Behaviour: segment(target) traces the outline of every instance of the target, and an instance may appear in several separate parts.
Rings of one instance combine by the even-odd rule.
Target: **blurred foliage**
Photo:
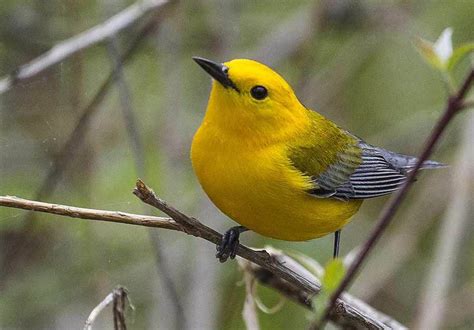
[[[453,33],[452,28],[446,28],[439,37],[435,43],[432,43],[421,38],[418,40],[416,45],[420,53],[429,64],[436,70],[440,71],[451,93],[455,93],[457,89],[454,85],[454,82],[451,74],[457,65],[461,62],[463,58],[470,54],[474,49],[474,44],[473,42],[462,44],[453,50],[452,39],[452,35]]]
[[[194,176],[189,161],[189,145],[204,112],[211,82],[191,60],[193,54],[221,61],[248,56],[271,65],[293,84],[301,101],[371,143],[408,154],[416,154],[443,107],[447,94],[441,78],[422,61],[412,43],[417,37],[434,41],[446,27],[453,27],[453,44],[457,46],[474,41],[474,3],[470,1],[369,1],[229,1],[203,0],[178,2],[169,6],[160,17],[160,27],[142,44],[135,57],[123,70],[146,153],[145,181],[173,205],[221,231],[233,224],[207,201]],[[119,284],[127,287],[135,306],[132,328],[169,328],[175,324],[162,280],[163,270],[157,267],[157,257],[163,260],[174,281],[187,318],[187,328],[244,328],[241,314],[245,293],[235,263],[220,265],[214,259],[215,248],[208,243],[173,232],[161,231],[150,237],[149,229],[36,214],[31,224],[25,220],[26,212],[0,207],[0,328],[80,328],[94,306]],[[54,159],[75,126],[84,106],[92,99],[113,65],[105,45],[97,44],[0,96],[0,194],[34,198]],[[386,236],[352,287],[368,303],[408,325],[413,321],[435,242],[439,219],[445,208],[452,173],[448,169],[423,174]],[[153,211],[144,207],[130,192],[138,175],[118,92],[115,86],[100,105],[80,149],[70,154],[72,162],[46,201],[79,206],[140,213]],[[6,74],[50,48],[57,42],[93,26],[133,1],[5,0],[0,3],[0,74]],[[474,243],[472,225],[464,237],[444,324],[448,328],[467,329],[474,327]],[[368,201],[342,234],[342,255],[363,242],[386,198]],[[284,250],[299,250],[324,264],[331,258],[332,236],[300,244],[268,239],[251,233],[243,235],[243,242],[254,246],[273,245]],[[276,315],[259,314],[262,329],[305,328],[309,321],[308,312],[290,301]],[[433,158],[449,164],[455,158],[463,113],[447,131]],[[133,40],[137,30],[135,26],[117,36],[121,50]],[[470,62],[464,57],[452,72],[453,81],[460,82]],[[258,294],[270,305],[280,300],[276,292],[262,288]],[[96,328],[112,328],[111,313],[100,317]],[[159,248],[152,242],[158,237]]]

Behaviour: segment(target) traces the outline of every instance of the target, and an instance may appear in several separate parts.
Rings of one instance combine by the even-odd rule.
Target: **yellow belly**
[[[284,146],[272,146],[261,149],[243,150],[243,146],[233,146],[228,143],[220,143],[202,133],[202,127],[194,137],[191,153],[192,163],[199,181],[207,195],[220,210],[235,221],[251,230],[268,237],[292,241],[302,241],[323,236],[339,229],[349,222],[350,218],[357,212],[362,202],[358,200],[344,201],[317,198],[308,194],[306,190],[311,187],[311,183],[307,177],[291,167],[287,160]]]

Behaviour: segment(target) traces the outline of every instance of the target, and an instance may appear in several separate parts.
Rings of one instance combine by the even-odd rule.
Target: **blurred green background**
[[[189,158],[191,139],[203,116],[210,87],[210,79],[190,58],[197,55],[220,61],[243,57],[252,58],[271,65],[291,83],[301,101],[370,143],[407,154],[417,154],[443,108],[447,93],[440,76],[422,60],[412,43],[417,35],[434,41],[446,26],[454,27],[453,44],[474,40],[474,1],[460,1],[232,1],[202,0],[173,2],[147,15],[112,39],[85,50],[0,95],[0,194],[84,207],[140,213],[154,213],[130,193],[138,176],[143,178],[164,200],[221,232],[234,224],[210,204],[193,174]],[[0,329],[54,329],[81,328],[91,310],[118,284],[127,287],[136,310],[127,318],[132,329],[244,329],[241,314],[245,291],[236,262],[220,265],[214,257],[215,247],[207,242],[170,231],[37,214],[0,207]],[[423,174],[353,286],[351,292],[406,325],[413,326],[418,321],[432,265],[436,262],[436,248],[444,240],[440,225],[457,191],[452,178],[460,173],[453,167]],[[133,1],[81,0],[3,0],[0,4],[0,75],[4,75],[48,50],[59,41],[90,28],[127,7]],[[454,255],[453,276],[449,286],[442,327],[455,329],[474,329],[474,221],[468,221]],[[154,24],[154,29],[143,38],[102,100],[94,107],[83,128],[84,137],[74,136],[59,165],[60,171],[55,171],[57,155],[61,152],[85,110],[113,68],[119,53],[124,53],[136,39],[143,26]],[[343,256],[364,241],[387,197],[368,201],[341,235]],[[242,242],[258,248],[268,244],[285,250],[298,250],[325,264],[331,257],[333,236],[302,243],[281,242],[249,233],[243,235]],[[308,311],[290,301],[275,315],[259,314],[262,329],[306,328],[308,321]],[[465,111],[450,126],[432,158],[450,164],[456,164],[469,114]],[[278,293],[259,287],[260,298],[270,306],[278,302]],[[97,319],[96,328],[113,328],[110,310]],[[453,74],[458,82],[464,77],[470,61],[464,60]],[[466,181],[474,178],[471,165]],[[467,216],[474,219],[471,205]],[[170,281],[177,294],[170,291]]]

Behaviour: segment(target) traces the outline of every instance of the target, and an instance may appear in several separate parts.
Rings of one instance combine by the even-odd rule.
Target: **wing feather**
[[[370,145],[347,132],[343,131],[349,139],[347,144],[342,144],[336,139],[334,143],[338,146],[338,153],[329,166],[321,164],[325,160],[318,157],[322,151],[320,147],[314,147],[308,146],[292,151],[294,156],[289,155],[293,165],[305,175],[309,175],[313,180],[315,187],[308,192],[318,198],[334,198],[342,200],[371,198],[386,195],[399,189],[406,181],[408,172],[415,166],[418,158],[400,154]],[[436,168],[443,167],[446,165],[432,161],[426,161],[421,168]],[[341,139],[341,135],[332,137]]]
[[[381,149],[369,145],[358,139],[358,146],[361,151],[358,159],[352,151],[345,153],[339,154],[335,163],[331,165],[321,174],[312,177],[317,187],[309,192],[317,197],[326,198],[330,197],[343,200],[354,199],[363,199],[381,196],[391,193],[401,187],[406,179],[405,171],[397,168],[385,158]]]

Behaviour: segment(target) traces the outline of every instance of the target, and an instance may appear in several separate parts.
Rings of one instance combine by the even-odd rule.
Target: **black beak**
[[[217,63],[207,59],[199,57],[193,57],[193,60],[198,64],[209,74],[217,81],[223,86],[227,88],[229,87],[235,89],[233,90],[239,91],[239,90],[229,77],[228,74],[228,68],[224,65],[220,63]]]

